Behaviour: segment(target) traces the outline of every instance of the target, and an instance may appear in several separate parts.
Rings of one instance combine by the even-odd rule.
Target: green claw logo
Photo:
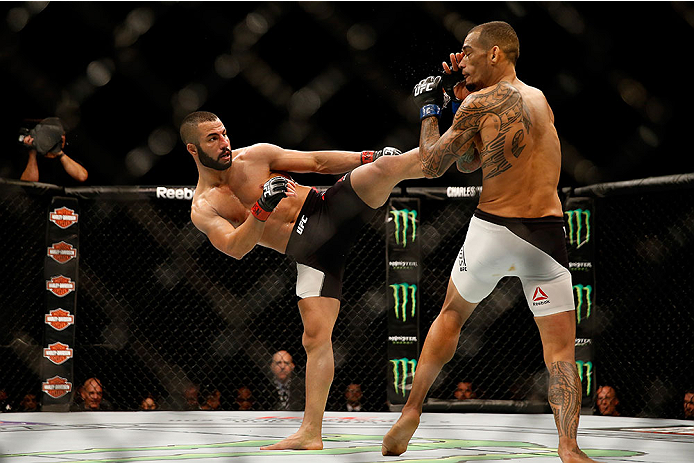
[[[566,211],[569,233],[569,241],[571,245],[575,245],[578,249],[591,240],[591,214],[590,210],[578,209]]]
[[[401,245],[406,248],[408,244],[413,244],[417,237],[417,210],[402,209],[400,210],[395,210],[389,211],[393,216],[395,227],[395,232],[394,232],[396,244]]]
[[[408,382],[408,378],[414,378],[417,363],[416,359],[401,358],[399,359],[391,359],[390,362],[393,366],[393,375],[394,379],[393,382],[395,393],[404,396],[406,395],[406,387]]]
[[[584,376],[586,382],[585,395],[588,396],[592,395],[593,385],[593,378],[594,374],[593,369],[593,363],[589,361],[576,361],[579,377],[582,385],[584,381]]]
[[[593,302],[593,290],[592,285],[582,285],[578,284],[573,286],[574,294],[576,298],[576,308],[577,324],[580,324],[582,320],[588,319],[591,315]]]
[[[393,290],[394,306],[395,318],[404,322],[407,321],[408,313],[408,307],[409,309],[411,319],[416,315],[417,303],[417,285],[405,283],[398,284],[392,284],[388,286]]]

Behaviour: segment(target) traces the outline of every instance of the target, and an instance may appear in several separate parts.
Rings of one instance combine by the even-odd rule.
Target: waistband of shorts
[[[298,243],[300,235],[296,231],[301,221],[301,217],[305,215],[310,215],[315,208],[316,201],[320,201],[321,194],[315,187],[311,187],[304,202],[293,227],[284,253],[289,256],[293,256],[296,251],[296,247]]]
[[[556,216],[548,216],[536,218],[521,218],[505,217],[499,216],[485,212],[477,208],[474,212],[474,216],[482,220],[499,225],[504,226],[516,224],[553,224],[564,225],[564,218]]]

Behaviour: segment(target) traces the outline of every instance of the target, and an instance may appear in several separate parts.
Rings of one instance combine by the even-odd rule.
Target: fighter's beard
[[[199,159],[202,164],[206,167],[216,170],[221,171],[228,169],[231,165],[231,152],[229,151],[230,158],[228,162],[221,162],[214,159],[204,151],[200,145],[196,145],[199,155]]]

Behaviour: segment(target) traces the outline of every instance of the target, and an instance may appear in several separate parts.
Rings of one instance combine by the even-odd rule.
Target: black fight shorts
[[[298,297],[303,298],[322,296],[340,300],[342,292],[342,282],[347,254],[363,225],[372,219],[377,212],[362,201],[352,189],[349,172],[323,193],[313,188],[308,195],[300,212],[287,245],[286,254],[294,258],[297,264],[297,277],[296,292]]]

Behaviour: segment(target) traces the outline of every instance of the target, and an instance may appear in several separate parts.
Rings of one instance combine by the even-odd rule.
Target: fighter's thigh
[[[473,217],[471,221],[465,241],[458,254],[451,271],[451,280],[464,300],[471,303],[478,303],[491,293],[503,275],[498,264],[503,261],[503,247],[495,230],[487,230],[482,222]]]
[[[555,275],[550,278],[520,278],[528,305],[535,317],[540,317],[568,311],[574,311],[574,304],[572,280],[570,272],[566,269],[556,264],[558,268],[554,271]]]

